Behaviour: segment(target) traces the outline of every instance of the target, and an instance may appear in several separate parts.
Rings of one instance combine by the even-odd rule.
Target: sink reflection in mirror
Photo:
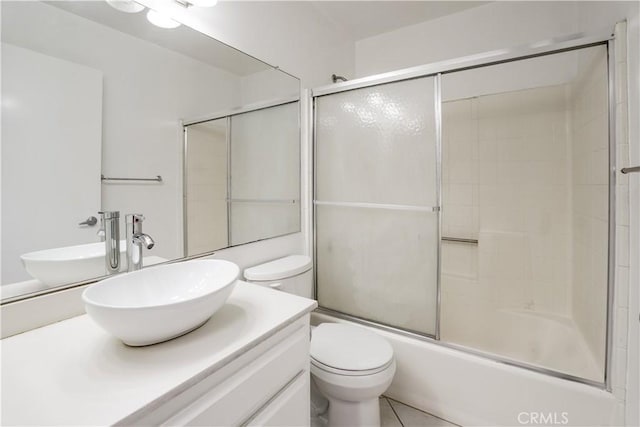
[[[98,277],[106,275],[105,254],[105,246],[103,242],[87,244],[32,252],[20,256],[26,271],[33,277],[49,287]],[[126,241],[122,240],[120,244],[120,259],[126,261]],[[121,265],[120,271],[126,271],[126,266]]]
[[[68,276],[49,278],[26,270],[20,257],[49,250],[39,262],[56,253],[73,258],[79,252],[100,246],[99,223],[78,224],[100,211],[113,210],[121,211],[120,238],[125,239],[124,213],[145,212],[145,232],[155,240],[152,259],[171,260],[299,231],[299,79],[183,25],[170,31],[152,26],[143,14],[125,14],[100,1],[31,2],[3,1],[1,7],[2,101],[2,272],[0,292],[4,303],[30,293],[39,292],[100,276],[104,272],[83,272],[82,267]],[[189,160],[183,151],[185,124],[219,118],[236,133],[236,137],[224,134],[222,151],[197,160],[204,167],[224,166],[216,176],[203,176],[208,187],[224,190],[214,199],[184,198],[199,185],[185,165]],[[219,225],[214,237],[202,222]],[[276,199],[292,200],[290,205],[265,202]],[[206,238],[199,243],[196,237],[199,227]],[[228,184],[231,175],[242,188]]]
[[[64,284],[81,282],[101,277],[106,275],[105,254],[105,242],[99,242],[37,251],[21,255],[20,259],[25,269],[33,278],[1,286],[2,298],[6,299],[19,296],[27,292],[31,293],[51,289]],[[126,252],[126,240],[120,240],[120,261],[119,272],[126,272],[128,268]],[[165,257],[153,256],[143,256],[143,265],[150,266],[168,261]]]

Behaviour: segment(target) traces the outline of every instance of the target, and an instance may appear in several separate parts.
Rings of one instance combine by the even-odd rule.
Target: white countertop
[[[1,372],[1,425],[111,425],[148,406],[156,400],[169,398],[181,391],[187,382],[205,371],[209,373],[225,365],[238,356],[315,308],[315,301],[276,291],[243,282],[239,282],[225,305],[202,327],[186,335],[167,342],[146,347],[130,348],[100,328],[86,315],[80,316],[7,338],[0,342]]]

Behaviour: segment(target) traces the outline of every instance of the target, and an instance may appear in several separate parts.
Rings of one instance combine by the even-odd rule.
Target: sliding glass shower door
[[[438,151],[436,123],[436,89],[434,77],[425,77],[317,97],[315,101],[316,126],[315,145],[315,200],[317,295],[319,304],[324,308],[425,335],[436,336],[438,286],[439,204]]]
[[[343,317],[436,338],[436,342],[532,370],[610,388],[613,271],[615,240],[615,142],[613,137],[613,78],[610,41],[557,48],[516,57],[498,56],[479,64],[477,57],[411,69],[315,90],[315,242],[317,299],[321,308]]]

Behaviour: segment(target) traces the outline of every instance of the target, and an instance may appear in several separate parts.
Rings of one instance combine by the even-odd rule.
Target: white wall
[[[186,9],[162,0],[142,0],[141,3],[159,10],[166,10],[176,19],[200,31],[300,78],[304,87],[313,87],[331,83],[331,75],[335,73],[349,76],[353,75],[354,65],[354,44],[349,34],[323,17],[309,2],[299,1],[230,1],[220,2],[213,8],[195,8]]]
[[[295,98],[300,96],[300,82],[286,74],[274,69],[268,69],[241,78],[240,89],[240,95],[241,105],[245,106],[268,103],[273,101],[278,102]]]
[[[20,255],[39,250],[95,242],[95,229],[77,225],[92,215],[96,218],[100,205],[100,179],[102,116],[102,73],[97,70],[2,42],[2,120],[2,180],[3,224],[1,269],[3,285],[31,279],[21,262]],[[68,100],[68,108],[59,108],[60,99]],[[72,153],[76,156],[58,156],[63,153]],[[56,162],[50,159],[60,157]]]
[[[560,35],[577,32],[576,4],[572,2],[491,2],[465,11],[357,41],[355,55],[355,77],[361,77],[483,52],[522,45]]]
[[[143,213],[146,218],[143,228],[157,243],[150,254],[172,259],[182,256],[182,176],[181,169],[182,143],[182,128],[179,119],[201,116],[205,113],[230,108],[239,96],[240,79],[236,76],[193,59],[80,17],[44,3],[34,2],[20,2],[16,5],[3,4],[4,22],[3,37],[6,41],[100,70],[104,76],[103,124],[102,137],[102,174],[114,177],[152,177],[160,174],[163,178],[162,184],[120,183],[102,183],[102,209],[121,211],[121,230],[124,231],[124,213]]]

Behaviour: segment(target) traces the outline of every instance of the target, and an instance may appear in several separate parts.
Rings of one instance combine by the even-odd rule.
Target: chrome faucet
[[[126,218],[127,270],[129,272],[139,270],[143,267],[142,252],[143,245],[147,249],[153,248],[155,242],[149,235],[142,233],[142,223],[145,217],[141,214],[127,214]]]
[[[119,220],[119,211],[106,211],[98,213],[101,215],[101,222],[104,226],[105,240],[105,254],[106,274],[114,274],[119,272],[120,268],[120,243]]]

